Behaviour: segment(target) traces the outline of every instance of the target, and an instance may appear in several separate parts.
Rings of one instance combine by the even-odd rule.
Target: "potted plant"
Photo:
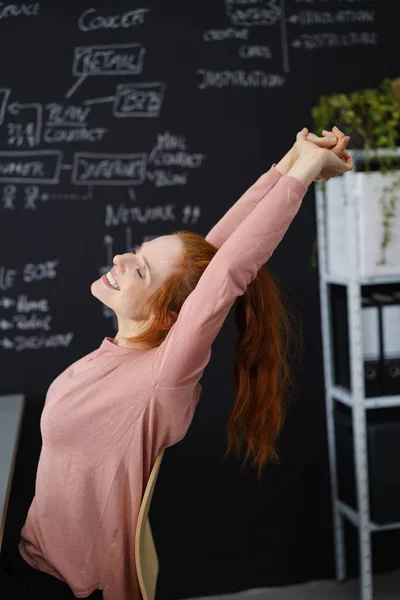
[[[392,81],[386,78],[377,88],[369,88],[348,94],[338,93],[319,97],[319,103],[312,110],[315,131],[319,133],[324,129],[329,130],[335,125],[352,137],[349,150],[353,155],[355,170],[341,177],[330,180],[327,184],[318,184],[317,193],[323,193],[326,202],[328,270],[331,274],[346,275],[349,262],[346,229],[346,219],[349,196],[356,196],[358,221],[359,255],[359,275],[367,277],[382,274],[400,275],[400,207],[397,202],[400,195],[400,110],[400,77]]]

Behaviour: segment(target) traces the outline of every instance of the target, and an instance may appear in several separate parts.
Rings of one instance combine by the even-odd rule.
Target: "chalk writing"
[[[337,12],[321,11],[303,11],[296,15],[292,15],[288,17],[288,21],[293,24],[299,24],[303,26],[308,25],[332,25],[339,24],[362,23],[372,23],[375,19],[375,11],[359,10],[342,10]]]
[[[166,84],[159,82],[152,82],[150,83],[139,83],[121,84],[117,86],[115,99],[113,107],[113,116],[118,117],[159,117],[161,106],[163,101]]]
[[[186,186],[188,179],[188,173],[175,173],[170,170],[155,169],[151,172],[147,172],[147,178],[158,188],[162,187],[177,186]]]
[[[69,126],[84,125],[91,111],[90,107],[75,105],[67,105],[52,102],[45,105],[45,110],[48,111],[46,126]]]
[[[202,164],[203,161],[206,156],[205,154],[197,153],[190,154],[186,152],[182,151],[174,152],[164,152],[162,151],[155,154],[152,159],[152,164],[159,166],[177,166],[185,168],[199,168]]]
[[[149,155],[149,161],[152,161],[153,156],[156,152],[164,150],[169,151],[177,150],[186,151],[187,149],[186,141],[184,136],[176,135],[172,134],[168,132],[157,134],[157,140],[156,144],[152,150]]]
[[[123,44],[105,45],[76,47],[74,52],[73,73],[75,76],[88,75],[104,75],[137,74],[142,72],[145,49],[143,45],[139,43],[133,43],[129,44]]]
[[[51,184],[58,184],[63,154],[61,151],[56,150],[52,151],[48,150],[37,150],[35,151],[0,151],[0,181],[11,182],[34,183],[39,182]]]
[[[332,47],[341,47],[363,45],[378,45],[378,34],[375,32],[349,32],[341,34],[333,32],[328,33],[304,34],[293,40],[290,45],[294,48],[309,50],[313,50]]]
[[[35,16],[39,15],[40,7],[40,3],[30,4],[25,3],[19,4],[8,4],[0,3],[0,19],[11,18],[9,17],[31,16]]]
[[[108,128],[102,127],[97,127],[91,128],[81,127],[74,129],[48,128],[44,130],[43,137],[44,143],[52,144],[59,143],[88,142],[93,143],[101,142],[108,131]]]
[[[242,44],[239,49],[239,56],[242,58],[261,58],[268,59],[272,58],[272,54],[270,48],[264,45],[252,45]]]
[[[143,182],[145,178],[146,160],[146,155],[141,153],[133,154],[111,154],[75,153],[72,174],[72,183],[79,185],[86,184],[97,185],[128,185],[139,184]]]
[[[68,347],[70,344],[74,336],[74,332],[69,332],[65,334],[55,334],[48,336],[33,336],[27,337],[18,335],[12,340],[5,338],[0,339],[0,347],[6,350],[14,350],[18,352],[25,350],[36,350],[46,348]]]
[[[149,155],[148,163],[157,166],[176,166],[184,168],[192,168],[192,169],[200,167],[206,155],[201,153],[191,153],[187,152],[185,138],[182,136],[175,136],[167,132],[167,133],[158,135],[157,142],[151,151]]]
[[[50,331],[51,329],[50,323],[52,318],[50,314],[45,317],[39,317],[34,313],[28,317],[29,316],[24,315],[14,315],[13,320],[15,324],[16,329],[20,330],[24,330],[41,329],[45,331]],[[8,327],[9,329],[14,328],[14,324],[7,322]]]
[[[166,222],[169,221],[175,221],[176,219],[174,212],[175,204],[170,204],[159,206],[141,208],[136,206],[134,207],[126,207],[125,204],[121,204],[115,209],[112,205],[106,205],[105,214],[105,224],[107,227],[116,226],[121,224],[138,223],[145,224],[149,222],[156,221]]]
[[[6,268],[5,266],[0,265],[0,290],[5,291],[9,289],[13,288],[17,272],[15,269]]]
[[[14,210],[16,207],[17,196],[22,194],[23,205],[23,209],[28,210],[37,210],[36,201],[45,201],[49,199],[49,194],[40,192],[40,188],[36,185],[28,185],[22,188],[17,188],[17,186],[13,184],[6,184],[2,190],[2,200],[3,204],[2,206],[4,210]]]
[[[199,205],[194,206],[190,205],[187,205],[182,208],[182,223],[185,224],[196,224],[199,219],[201,215],[201,209]]]
[[[281,9],[278,4],[279,0],[225,0],[226,14],[231,20],[233,24],[245,26],[266,25],[274,25],[281,19]]]
[[[215,87],[218,88],[232,87],[253,88],[266,88],[283,87],[285,84],[285,76],[281,74],[272,74],[259,70],[255,70],[248,72],[241,70],[231,71],[227,70],[219,71],[215,71],[200,69],[196,72],[202,77],[202,81],[198,84],[198,88],[202,90]]]
[[[247,40],[249,36],[249,32],[248,29],[243,29],[228,28],[224,29],[213,29],[203,32],[203,39],[205,42],[220,41],[236,39],[243,40]]]
[[[44,280],[49,279],[53,279],[57,276],[57,272],[56,268],[60,262],[57,260],[48,260],[43,263],[35,264],[29,263],[24,266],[22,274],[23,281],[26,283],[30,283]]]
[[[30,147],[34,147],[40,143],[41,132],[42,128],[42,105],[38,103],[33,103],[23,104],[15,102],[8,106],[8,113],[17,118],[18,116],[18,122],[14,123],[8,123],[8,145],[15,147],[21,147],[26,145]]]
[[[22,294],[18,296],[16,304],[16,311],[19,313],[27,313],[33,311],[48,312],[49,310],[48,300],[44,298],[37,300],[28,299],[26,295]]]
[[[145,16],[149,9],[143,8],[130,10],[122,14],[102,15],[98,13],[97,9],[89,8],[81,14],[78,20],[78,26],[81,31],[86,32],[101,29],[124,29],[137,26],[143,24]]]

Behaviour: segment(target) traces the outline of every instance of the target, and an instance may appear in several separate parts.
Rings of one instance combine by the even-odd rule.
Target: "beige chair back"
[[[142,501],[139,513],[136,531],[135,542],[135,550],[136,568],[143,600],[155,600],[156,587],[159,569],[159,564],[148,516],[154,490],[165,449],[161,449],[156,458],[150,474]]]

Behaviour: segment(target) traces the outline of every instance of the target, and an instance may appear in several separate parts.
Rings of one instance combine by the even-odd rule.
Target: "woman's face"
[[[176,261],[182,258],[184,249],[181,241],[177,235],[165,235],[144,243],[136,253],[131,252],[115,256],[113,260],[114,264],[109,274],[104,275],[93,283],[91,287],[92,294],[116,313],[120,327],[124,324],[124,329],[129,328],[129,321],[133,325],[140,323],[144,317],[143,310],[145,303],[149,297],[161,287],[164,282],[176,269]],[[115,288],[116,283],[119,289]]]

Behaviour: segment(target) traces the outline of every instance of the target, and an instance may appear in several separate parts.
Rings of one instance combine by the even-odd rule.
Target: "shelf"
[[[382,276],[368,277],[360,277],[354,281],[360,285],[373,285],[396,284],[400,284],[400,275],[380,275]],[[323,273],[322,278],[325,283],[341,285],[348,285],[353,281],[348,277],[336,275],[324,274]]]
[[[347,518],[351,523],[357,527],[359,526],[359,516],[357,510],[349,506],[342,501],[338,500],[337,502],[338,508],[341,514]],[[371,532],[378,531],[393,530],[400,529],[400,523],[394,523],[382,525],[370,521],[369,525],[369,529]]]
[[[373,409],[395,407],[400,407],[400,395],[393,395],[391,396],[370,397],[363,400],[363,404],[366,409]],[[350,407],[354,406],[354,402],[352,394],[347,389],[336,386],[332,386],[330,393],[333,398],[342,403]]]

